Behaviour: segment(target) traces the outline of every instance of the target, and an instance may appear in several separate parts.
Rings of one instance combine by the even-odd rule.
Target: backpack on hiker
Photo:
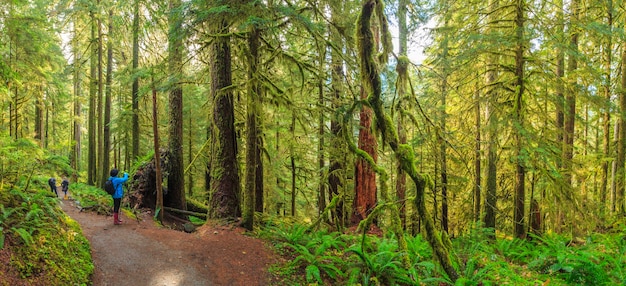
[[[104,189],[109,195],[113,196],[115,194],[115,190],[116,191],[114,186],[112,180],[111,181],[110,179],[106,181],[104,185]]]

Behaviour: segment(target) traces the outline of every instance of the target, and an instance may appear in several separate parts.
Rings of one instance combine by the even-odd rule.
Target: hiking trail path
[[[113,225],[113,217],[78,210],[74,201],[61,199],[61,207],[68,215],[79,223],[84,234],[90,242],[93,262],[95,267],[92,279],[94,286],[173,286],[238,285],[273,285],[271,276],[267,271],[269,266],[276,261],[276,257],[262,240],[244,235],[242,229],[230,226],[202,226],[193,233],[187,233],[157,226],[150,213],[141,213],[138,220],[121,215],[123,225]]]

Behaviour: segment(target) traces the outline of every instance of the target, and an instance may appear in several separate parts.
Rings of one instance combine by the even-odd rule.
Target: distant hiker
[[[51,177],[48,181],[49,186],[50,186],[53,193],[58,197],[56,182],[56,179],[53,177]]]
[[[62,188],[62,190],[64,193],[64,200],[68,199],[67,198],[67,193],[69,186],[69,182],[67,178],[68,177],[63,177],[63,180],[61,184]]]
[[[123,184],[128,180],[128,174],[124,172],[124,176],[121,178],[117,177],[119,172],[117,169],[112,169],[110,172],[110,176],[109,180],[111,180],[115,188],[115,192],[112,196],[114,203],[114,224],[117,225],[121,224],[123,222],[119,218],[119,210],[121,202],[121,198],[123,197],[124,192],[123,188]]]

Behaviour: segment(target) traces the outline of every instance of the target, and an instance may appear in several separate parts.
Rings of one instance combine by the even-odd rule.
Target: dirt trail
[[[93,277],[93,286],[119,285],[140,286],[235,285],[271,285],[271,278],[267,271],[268,266],[275,261],[271,253],[260,240],[243,235],[241,230],[237,229],[204,226],[192,234],[157,227],[149,215],[143,215],[140,223],[123,216],[124,224],[117,226],[113,225],[113,218],[86,212],[80,212],[71,200],[62,200],[61,204],[64,211],[81,225],[84,234],[90,242],[95,269]]]

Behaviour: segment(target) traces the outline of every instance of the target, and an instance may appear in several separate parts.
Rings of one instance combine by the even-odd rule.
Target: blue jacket
[[[128,179],[129,178],[127,173],[124,173],[124,175],[122,178],[116,177],[109,177],[109,180],[112,180],[113,186],[114,186],[116,191],[112,197],[115,199],[122,198],[124,192],[123,189],[123,185]]]

